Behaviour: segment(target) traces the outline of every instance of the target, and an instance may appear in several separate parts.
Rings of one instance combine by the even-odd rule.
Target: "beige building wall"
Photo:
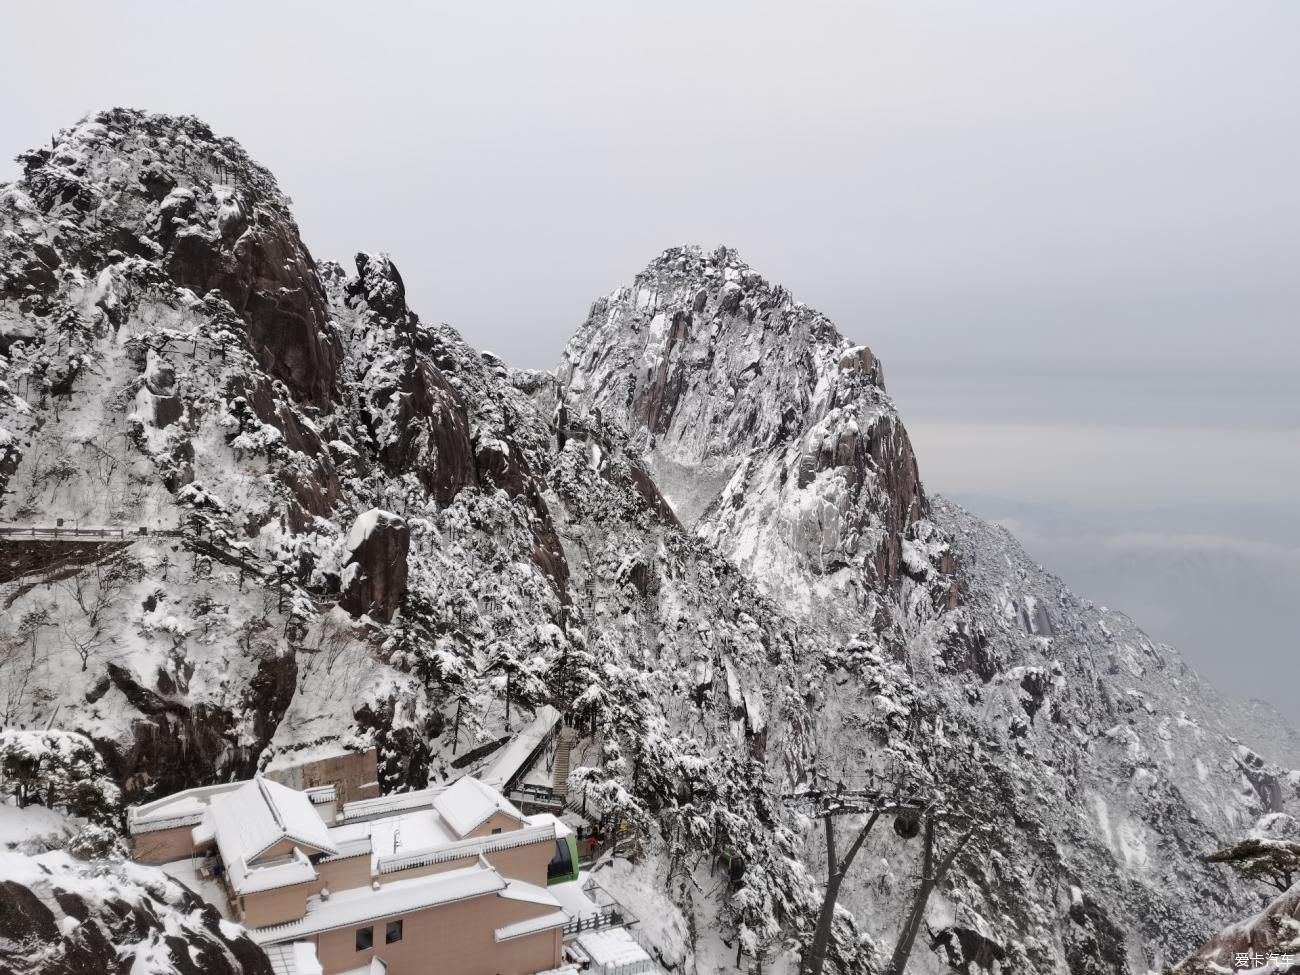
[[[264,927],[302,918],[306,913],[307,899],[320,891],[320,881],[314,881],[246,895],[238,899],[242,923],[250,927]]]
[[[367,886],[371,883],[371,859],[369,853],[315,865],[319,878],[314,881],[246,895],[242,899],[241,916],[245,924],[251,927],[262,927],[298,919],[306,915],[307,899],[326,888],[334,891]]]
[[[491,835],[494,829],[498,829],[502,832],[511,832],[523,828],[523,824],[513,817],[502,812],[496,812],[481,825],[467,834],[462,838],[481,837]]]
[[[388,975],[527,975],[559,966],[561,959],[561,935],[558,929],[541,932],[497,944],[494,930],[508,924],[552,913],[556,908],[489,895],[421,911],[377,919],[354,926],[322,933],[316,940],[319,959],[326,975],[332,975],[365,966],[376,956],[388,965]],[[362,952],[354,949],[357,928],[373,927],[375,946]],[[393,944],[384,943],[387,921],[403,920],[403,940]]]
[[[307,856],[322,852],[314,846],[297,841],[287,837],[278,841],[256,857],[249,861],[250,866],[264,864],[277,858],[291,855],[295,847],[301,850]]]
[[[293,788],[301,790],[320,785],[336,785],[339,804],[361,799],[374,798],[379,795],[376,749],[372,748],[364,752],[349,752],[292,767],[266,773],[267,777]]]
[[[371,855],[366,853],[361,855],[333,861],[316,863],[316,867],[321,879],[317,887],[328,887],[332,892],[351,888],[367,886],[371,883]]]
[[[190,857],[193,853],[192,831],[193,827],[183,826],[143,833],[131,837],[133,859],[144,864],[156,865]]]
[[[554,840],[546,840],[542,842],[486,854],[486,858],[504,877],[520,880],[544,887],[547,883],[547,867],[554,854]],[[385,874],[381,878],[383,882],[435,874],[474,865],[477,861],[477,854],[460,859],[425,865]]]

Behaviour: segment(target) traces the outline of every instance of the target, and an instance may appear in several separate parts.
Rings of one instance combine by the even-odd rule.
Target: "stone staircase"
[[[572,748],[577,740],[577,734],[575,730],[566,726],[561,726],[557,737],[556,750],[553,765],[553,792],[563,800],[567,797],[567,790]]]

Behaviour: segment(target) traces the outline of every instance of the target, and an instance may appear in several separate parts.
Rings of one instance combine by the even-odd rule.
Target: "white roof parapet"
[[[521,921],[496,929],[494,935],[494,940],[498,943],[520,937],[564,926],[570,919],[568,914],[561,909],[538,917]]]
[[[247,784],[248,779],[234,782],[188,789],[149,802],[127,807],[127,827],[130,834],[135,835],[183,826],[196,826],[208,810],[213,799],[236,790]]]
[[[327,863],[363,855],[370,855],[373,851],[372,838],[368,835],[352,839],[337,841],[337,853],[321,857],[318,862]]]
[[[456,782],[435,798],[433,805],[441,817],[462,838],[484,823],[497,812],[504,813],[522,824],[526,823],[525,817],[513,804],[496,790],[472,777],[464,777]]]
[[[337,801],[337,789],[335,785],[331,784],[305,788],[303,791],[312,803],[317,805]]]
[[[345,823],[385,817],[397,813],[420,808],[433,807],[435,798],[449,787],[441,785],[410,792],[393,794],[367,799],[357,800],[345,803],[339,817],[341,821]]]
[[[227,865],[231,887],[237,895],[246,895],[309,882],[319,879],[319,875],[310,860],[299,849],[294,848],[292,856],[284,862],[251,868],[243,861]]]
[[[521,829],[483,837],[475,837],[414,851],[377,857],[377,869],[380,874],[472,857],[547,841],[554,841],[557,834],[554,824],[541,824]]]
[[[497,895],[508,899],[558,908],[564,907],[559,899],[546,888],[516,879],[507,879],[507,887]]]
[[[306,917],[285,923],[249,930],[250,937],[260,945],[278,944],[307,937],[338,928],[358,925],[366,922],[495,893],[505,888],[506,882],[497,872],[481,862],[473,866],[431,875],[392,882],[376,890],[369,887],[354,888],[334,893],[325,901],[316,895],[308,899]]]

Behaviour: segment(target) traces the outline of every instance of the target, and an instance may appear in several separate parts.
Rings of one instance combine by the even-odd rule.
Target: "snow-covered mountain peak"
[[[983,825],[936,896],[911,970],[1126,975],[1165,964],[1243,908],[1249,893],[1200,855],[1266,816],[1296,815],[1295,734],[1246,719],[1127,618],[1094,607],[1033,563],[1008,534],[923,491],[915,457],[874,355],[725,249],[674,248],[593,307],[554,374],[516,371],[412,310],[394,261],[378,249],[357,255],[355,272],[310,258],[271,176],[197,121],[118,110],[97,114],[24,158],[26,175],[0,190],[0,519],[27,532],[0,560],[0,704],[8,733],[0,759],[47,754],[64,783],[85,780],[103,822],[115,822],[121,804],[241,776],[319,749],[375,747],[386,792],[449,780],[484,762],[545,703],[580,730],[569,785],[626,822],[639,858],[605,874],[640,904],[646,932],[676,971],[697,975],[731,965],[738,950],[788,968],[815,919],[824,867],[819,824],[785,802],[790,791],[890,770]],[[916,847],[901,830],[875,832],[841,897],[831,955],[840,972],[878,973],[915,887]],[[48,539],[36,531],[56,520],[101,534]],[[710,869],[723,853],[745,876],[724,883]],[[71,800],[47,780],[42,792],[54,806]]]
[[[922,580],[952,571],[926,522],[927,504],[909,437],[884,389],[882,365],[869,348],[847,340],[829,319],[757,273],[734,250],[683,247],[666,250],[627,286],[597,301],[566,349],[557,375],[572,410],[600,412],[604,420],[624,430],[682,520],[752,572],[770,592],[784,592],[803,612],[826,611],[829,602],[864,603],[868,587],[896,584],[907,572]],[[935,598],[948,602],[950,588],[940,585]]]
[[[288,204],[272,175],[230,138],[216,136],[207,125],[192,117],[151,114],[127,108],[96,113],[52,137],[52,146],[32,149],[17,157],[25,169],[21,182],[0,188],[9,205],[3,208],[1,249],[11,251],[0,291],[39,314],[75,314],[77,309],[59,307],[49,288],[61,267],[95,275],[93,289],[83,300],[111,315],[133,267],[150,264],[186,291],[194,302],[207,301],[240,322],[257,359],[298,398],[327,412],[334,396],[340,353],[314,262],[301,241]],[[35,259],[17,259],[17,251],[28,251]]]

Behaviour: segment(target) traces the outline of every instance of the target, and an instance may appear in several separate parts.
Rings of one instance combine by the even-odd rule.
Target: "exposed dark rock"
[[[522,454],[515,451],[503,452],[495,441],[476,444],[475,458],[480,483],[493,486],[516,498],[526,502],[536,516],[531,526],[535,541],[531,558],[550,578],[561,601],[566,604],[570,602],[568,587],[569,573],[567,560],[541,489]]]
[[[26,944],[28,949],[34,951],[39,945],[48,944],[58,938],[59,932],[53,913],[26,885],[3,879],[0,883],[0,930],[19,935],[19,945]]]
[[[24,883],[0,880],[0,974],[13,975],[121,975],[140,969],[136,952],[149,954],[148,970],[187,975],[273,975],[268,958],[246,934],[227,938],[217,911],[158,872],[153,881],[141,876],[142,867],[127,875],[108,863],[91,868],[72,865],[36,866],[36,871],[50,878]],[[96,883],[112,883],[124,894],[106,900],[85,896],[71,888],[93,877]]]
[[[396,370],[397,384],[374,384],[367,388],[365,406],[372,434],[379,440],[378,455],[386,471],[395,476],[408,472],[414,472],[430,495],[441,505],[448,505],[461,490],[479,483],[467,413],[459,395],[435,365],[422,352],[407,350]]]
[[[340,605],[355,616],[367,615],[383,622],[390,622],[400,606],[406,591],[408,573],[407,558],[410,542],[410,531],[403,519],[389,512],[370,510],[360,517],[349,540],[351,551],[345,570]]]
[[[1084,895],[1070,907],[1065,943],[1067,964],[1071,975],[1130,975],[1124,931],[1115,924],[1095,901]]]
[[[977,975],[979,971],[996,972],[1006,957],[1006,950],[1002,945],[971,928],[957,925],[944,928],[931,937],[931,950],[941,950],[950,969],[964,975]]]
[[[364,307],[400,328],[406,326],[408,314],[404,284],[396,267],[387,254],[372,255],[360,251],[355,257],[358,275],[347,284],[347,292],[355,307]]]
[[[1255,792],[1265,813],[1280,812],[1284,809],[1284,797],[1278,769],[1273,768],[1259,755],[1250,749],[1242,747],[1238,749],[1234,759]]]
[[[113,685],[142,716],[131,724],[132,742],[124,748],[114,741],[96,741],[115,779],[122,784],[124,801],[138,801],[201,784],[252,774],[257,756],[269,740],[269,734],[257,741],[241,744],[237,719],[230,713],[205,702],[191,704],[144,687],[125,669],[111,662],[106,668]],[[274,710],[284,699],[273,680],[265,684],[266,699],[251,690],[247,706],[265,714],[258,727],[272,733],[278,718]]]

